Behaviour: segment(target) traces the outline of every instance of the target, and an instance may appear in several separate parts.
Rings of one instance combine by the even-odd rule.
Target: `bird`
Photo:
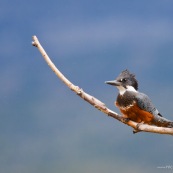
[[[105,83],[117,87],[119,91],[119,93],[115,102],[115,106],[117,106],[122,114],[123,118],[128,121],[131,120],[139,124],[145,124],[152,125],[160,127],[165,127],[172,128],[173,126],[173,122],[163,117],[156,107],[153,104],[149,97],[145,94],[138,91],[138,82],[134,74],[129,71],[128,69],[122,71],[118,77],[114,80],[110,81],[106,81]]]

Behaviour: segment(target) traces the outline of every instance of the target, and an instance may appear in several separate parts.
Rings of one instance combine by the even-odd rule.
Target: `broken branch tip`
[[[37,47],[37,43],[36,45],[35,41],[32,41],[32,45],[36,47]]]

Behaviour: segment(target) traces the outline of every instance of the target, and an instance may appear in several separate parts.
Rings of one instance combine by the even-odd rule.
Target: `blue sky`
[[[57,66],[70,80],[90,94],[102,100],[109,107],[118,112],[114,105],[117,93],[116,89],[104,84],[104,81],[113,79],[123,70],[127,68],[137,76],[140,91],[149,95],[155,105],[166,118],[173,120],[172,110],[173,64],[173,9],[173,1],[169,0],[145,1],[137,0],[129,1],[125,0],[79,1],[62,0],[40,1],[23,1],[17,0],[12,2],[7,0],[0,2],[0,36],[0,54],[1,58],[0,69],[1,86],[0,93],[1,97],[0,122],[0,163],[1,161],[0,172],[11,173],[23,172],[28,173],[34,172],[41,173],[48,172],[52,173],[59,172],[64,173],[93,172],[97,173],[112,172],[163,172],[171,170],[160,169],[156,167],[173,165],[172,154],[173,141],[172,136],[142,133],[133,135],[132,129],[101,113],[79,98],[73,93],[57,78],[44,61],[37,49],[31,45],[32,35],[37,35],[42,45]]]

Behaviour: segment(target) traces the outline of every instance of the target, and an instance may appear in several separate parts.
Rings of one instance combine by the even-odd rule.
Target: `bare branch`
[[[82,89],[75,85],[66,78],[56,67],[47,54],[39,42],[36,36],[33,36],[32,38],[33,40],[32,45],[38,48],[38,49],[49,66],[53,71],[65,84],[66,85],[79,96],[89,103],[102,112],[115,119],[116,119],[121,122],[130,126],[134,129],[134,133],[141,132],[149,132],[162,134],[166,134],[173,135],[173,128],[169,128],[153,126],[145,124],[139,124],[135,122],[130,120],[128,121],[122,117],[122,116],[115,112],[111,110],[102,102],[96,98],[83,91]]]

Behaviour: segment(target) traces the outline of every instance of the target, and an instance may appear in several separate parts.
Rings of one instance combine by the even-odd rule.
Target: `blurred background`
[[[82,88],[88,93],[98,98],[114,111],[119,112],[114,104],[118,92],[116,88],[106,85],[104,81],[114,79],[122,70],[127,69],[136,74],[139,84],[139,90],[147,94],[162,114],[167,118],[173,120],[173,104],[172,100],[173,72],[173,0],[152,0],[148,1],[136,0],[131,1],[127,0],[66,0],[34,1],[18,0],[14,1],[2,0],[0,4],[0,55],[1,59],[0,68],[0,77],[1,81],[0,96],[0,173],[7,173],[69,173],[86,173],[90,172],[101,173],[127,172],[132,173],[143,172],[173,172],[173,136],[145,133],[133,134],[131,128],[109,117],[97,110],[77,96],[71,91],[58,79],[45,62],[37,49],[31,45],[32,36],[36,35],[56,66],[76,85]]]

